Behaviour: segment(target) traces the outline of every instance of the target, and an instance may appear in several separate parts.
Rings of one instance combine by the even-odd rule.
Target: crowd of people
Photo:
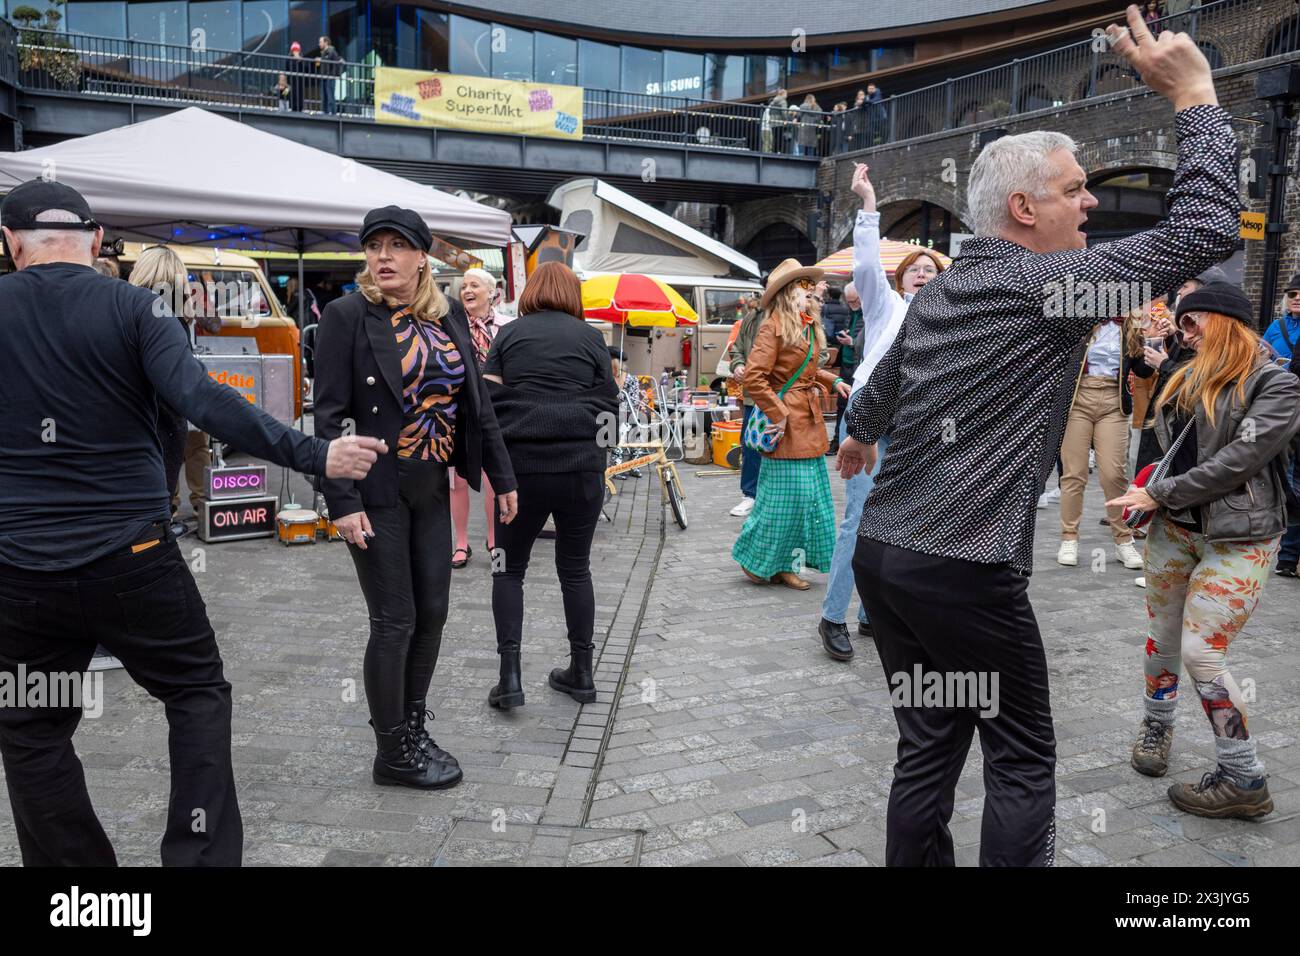
[[[308,92],[316,91],[321,114],[337,114],[339,101],[346,97],[345,60],[328,36],[320,36],[315,57],[304,57],[300,43],[295,41],[290,44],[290,53],[284,64],[284,71],[278,74],[270,92],[280,112],[303,112],[306,108]]]
[[[1259,817],[1274,809],[1263,765],[1247,726],[1246,699],[1227,667],[1227,652],[1256,607],[1269,572],[1294,578],[1300,546],[1300,501],[1296,500],[1300,391],[1294,348],[1300,325],[1300,274],[1287,283],[1284,314],[1259,335],[1245,294],[1216,265],[1232,252],[1237,232],[1236,143],[1204,57],[1184,34],[1148,30],[1153,10],[1130,9],[1127,32],[1111,27],[1113,46],[1174,107],[1179,157],[1166,220],[1154,229],[1088,249],[1082,227],[1095,204],[1068,136],[1031,132],[997,139],[981,150],[966,191],[974,233],[949,269],[921,250],[888,281],[879,258],[879,218],[867,167],[859,163],[851,186],[864,202],[854,230],[853,282],[839,298],[826,292],[820,273],[789,259],[768,276],[764,315],[747,318],[733,346],[732,367],[775,449],[764,448],[746,427],[746,454],[758,458],[758,468],[741,469],[742,502],[731,514],[745,518],[732,554],[749,580],[799,586],[787,562],[826,571],[829,490],[811,473],[786,477],[825,437],[818,404],[783,400],[792,383],[838,389],[851,377],[851,397],[837,418],[836,468],[845,479],[845,516],[832,552],[818,635],[833,660],[853,657],[845,567],[851,568],[861,603],[857,634],[872,637],[885,674],[994,672],[1000,676],[1000,710],[992,717],[952,702],[933,708],[894,704],[900,740],[888,812],[887,860],[892,864],[951,864],[954,787],[977,729],[986,764],[982,864],[1050,864],[1054,857],[1055,751],[1045,651],[1027,594],[1037,510],[1060,501],[1060,565],[1078,566],[1083,493],[1093,467],[1101,480],[1116,563],[1144,573],[1149,631],[1143,656],[1142,715],[1129,760],[1138,773],[1163,777],[1168,768],[1180,674],[1184,662],[1215,739],[1215,770],[1167,791],[1180,810],[1209,817]],[[1068,281],[1155,291],[1118,314],[1053,307],[1050,291]],[[827,321],[826,341],[840,343],[838,371],[792,372],[820,317]],[[1043,490],[1053,467],[1060,476],[1055,495]]]
[[[836,102],[829,112],[825,112],[814,94],[808,92],[799,103],[790,103],[787,89],[779,88],[766,105],[761,116],[761,151],[800,156],[823,156],[833,153],[862,149],[885,142],[889,136],[889,109],[883,93],[875,83],[869,83],[865,89],[858,90],[852,105],[845,101]]]
[[[981,150],[966,195],[974,234],[951,265],[920,249],[888,276],[880,260],[881,222],[868,166],[856,166],[853,282],[837,295],[819,269],[788,258],[769,274],[760,302],[739,321],[726,363],[744,391],[741,526],[731,554],[749,582],[808,591],[807,570],[829,575],[816,633],[833,660],[854,657],[847,615],[858,592],[857,636],[871,638],[885,674],[997,674],[997,707],[894,702],[899,744],[887,815],[887,861],[893,865],[952,865],[954,789],[977,731],[985,762],[982,865],[1051,865],[1055,849],[1055,744],[1046,653],[1028,594],[1038,502],[1054,466],[1060,474],[1060,564],[1077,565],[1082,497],[1094,451],[1117,561],[1143,574],[1149,627],[1135,693],[1142,715],[1128,759],[1139,774],[1166,775],[1183,664],[1212,729],[1216,769],[1167,793],[1178,809],[1208,817],[1260,817],[1274,806],[1228,654],[1257,605],[1270,569],[1295,578],[1300,532],[1295,466],[1300,394],[1294,351],[1300,316],[1300,274],[1286,288],[1287,311],[1259,336],[1246,295],[1212,267],[1233,251],[1238,227],[1237,143],[1203,55],[1184,33],[1154,36],[1134,8],[1126,31],[1111,27],[1113,46],[1174,109],[1179,156],[1166,220],[1151,230],[1089,248],[1082,228],[1095,202],[1068,136],[1040,131],[999,138]],[[470,269],[451,298],[434,281],[429,227],[417,213],[393,205],[369,211],[356,233],[365,259],[354,290],[324,305],[316,345],[314,436],[287,427],[212,380],[192,351],[191,314],[170,315],[157,292],[184,280],[181,260],[164,246],[142,255],[127,283],[94,268],[104,233],[83,198],[66,184],[36,180],[11,189],[0,207],[5,245],[18,271],[0,278],[1,380],[18,402],[0,422],[0,669],[81,673],[100,643],[167,709],[172,778],[163,863],[233,865],[242,859],[242,827],[231,758],[232,695],[205,608],[172,526],[184,421],[257,457],[315,476],[351,558],[370,627],[361,665],[374,742],[373,783],[432,790],[462,781],[460,761],[434,740],[430,691],[447,622],[454,569],[469,563],[469,489],[485,495],[499,674],[486,702],[499,711],[523,706],[524,581],[536,540],[552,522],[570,659],[547,683],[579,704],[595,701],[592,546],[604,496],[608,421],[638,399],[618,353],[584,320],[580,281],[567,265],[547,261],[531,274],[512,322],[498,314],[494,277]],[[79,707],[0,707],[0,750],[24,863],[112,865],[115,853],[94,812],[72,741]],[[1049,290],[1065,281],[1164,291],[1118,316],[1051,308]],[[826,456],[845,483],[843,515],[837,521]],[[838,404],[833,448],[822,412],[833,395]],[[58,362],[33,363],[54,342]]]

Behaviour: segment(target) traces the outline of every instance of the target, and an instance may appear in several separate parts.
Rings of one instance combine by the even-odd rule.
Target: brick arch
[[[784,224],[807,236],[808,205],[793,197],[786,197],[779,201],[760,201],[738,204],[733,207],[733,226],[732,247],[743,248],[765,228],[774,224]]]

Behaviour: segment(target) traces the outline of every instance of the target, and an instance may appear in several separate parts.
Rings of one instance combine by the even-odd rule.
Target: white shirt
[[[1087,375],[1110,377],[1118,376],[1120,369],[1122,351],[1121,344],[1121,326],[1111,322],[1104,322],[1097,328],[1087,352]]]
[[[900,296],[887,280],[880,256],[880,215],[859,210],[854,231],[853,281],[861,301],[863,320],[863,357],[854,374],[851,390],[855,392],[865,385],[874,369],[890,347],[902,326],[912,296]]]

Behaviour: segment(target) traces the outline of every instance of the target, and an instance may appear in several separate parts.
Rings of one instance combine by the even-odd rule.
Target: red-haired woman
[[[590,550],[604,497],[604,472],[608,447],[617,442],[618,391],[614,382],[608,348],[598,330],[584,322],[580,281],[569,267],[555,261],[542,264],[531,276],[519,301],[519,318],[501,329],[488,353],[484,374],[519,488],[519,513],[513,524],[496,526],[492,602],[500,660],[500,679],[489,695],[490,706],[506,710],[524,704],[520,660],[524,613],[523,584],[533,545],[549,516],[555,518],[555,568],[561,585],[570,650],[570,666],[551,671],[548,685],[583,704],[597,700],[592,667],[595,604],[590,565]]]
[[[1158,397],[1154,426],[1163,453],[1173,450],[1168,476],[1107,503],[1154,512],[1146,545],[1146,592],[1150,628],[1145,650],[1145,713],[1131,759],[1134,769],[1153,777],[1166,773],[1182,664],[1186,665],[1215,736],[1217,766],[1196,784],[1176,783],[1167,791],[1173,803],[1187,812],[1208,817],[1259,817],[1274,809],[1254,741],[1248,732],[1244,698],[1226,666],[1227,649],[1254,611],[1286,523],[1283,458],[1300,425],[1300,381],[1269,360],[1251,323],[1253,308],[1243,292],[1228,283],[1212,282],[1178,300],[1176,316],[1185,347],[1196,355],[1174,371]]]

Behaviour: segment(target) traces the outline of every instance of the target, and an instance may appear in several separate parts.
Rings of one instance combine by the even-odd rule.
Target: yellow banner
[[[384,67],[377,67],[374,85],[375,116],[378,121],[398,124],[432,126],[521,135],[581,139],[583,131],[582,113],[584,89],[575,86],[526,83],[496,79]]]

